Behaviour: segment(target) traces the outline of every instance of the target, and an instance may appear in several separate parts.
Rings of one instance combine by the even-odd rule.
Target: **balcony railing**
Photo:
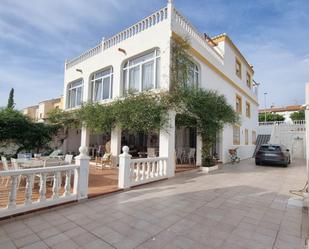
[[[206,40],[204,35],[199,32],[189,21],[174,8],[173,10],[172,21],[180,26],[183,30],[200,43],[200,45],[201,45],[213,55],[221,60],[222,60],[223,56],[221,51],[218,48],[218,50],[209,45],[207,40]]]
[[[293,125],[305,125],[305,120],[296,120],[294,121],[287,122],[285,121],[281,121],[265,122],[259,122],[259,126],[265,126],[284,125],[288,126]]]
[[[68,69],[75,65],[76,65],[102,52],[103,51],[108,49],[118,44],[123,41],[128,39],[136,35],[141,32],[150,28],[162,22],[167,19],[168,15],[168,8],[164,7],[130,27],[113,36],[112,37],[102,41],[99,45],[85,52],[81,55],[73,59],[66,62],[66,69]]]
[[[0,179],[2,183],[6,182],[5,193],[1,193],[5,206],[0,208],[0,218],[11,216],[16,214],[28,212],[34,210],[48,207],[82,199],[87,198],[88,190],[89,160],[90,159],[86,154],[86,148],[81,147],[79,156],[75,157],[76,165],[55,166],[24,169],[0,170]],[[36,190],[34,184],[39,178],[39,188],[38,195],[33,191]],[[24,178],[25,180],[25,188],[21,190],[20,185],[20,181]],[[50,188],[47,192],[47,182],[52,182],[52,193],[50,193]],[[24,189],[24,199],[21,195]],[[4,196],[7,196],[7,201],[5,200]]]
[[[168,178],[167,172],[167,168],[172,166],[168,164],[168,157],[156,157],[136,159],[131,159],[131,155],[128,154],[129,149],[126,145],[123,148],[123,154],[119,155],[120,160],[119,165],[119,173],[118,188],[129,188],[135,186],[160,180]]]

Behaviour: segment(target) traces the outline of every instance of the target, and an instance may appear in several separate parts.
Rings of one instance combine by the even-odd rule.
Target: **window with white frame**
[[[190,84],[192,86],[197,87],[199,83],[199,70],[198,66],[194,63],[192,62],[189,69],[188,76],[188,84]]]
[[[233,128],[233,144],[236,145],[240,145],[240,127],[238,125],[234,125]]]
[[[160,49],[156,49],[148,53],[137,57],[136,57],[125,62],[123,69],[123,89],[124,93],[131,92],[140,92],[158,88],[160,87]]]
[[[109,99],[113,98],[112,97],[113,77],[113,71],[112,67],[105,69],[93,74],[91,78],[92,99],[94,102]]]
[[[81,79],[79,80],[68,84],[67,91],[67,108],[72,108],[80,106],[82,104],[83,90],[83,80]]]

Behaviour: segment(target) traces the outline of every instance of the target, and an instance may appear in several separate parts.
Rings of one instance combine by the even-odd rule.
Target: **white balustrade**
[[[119,173],[119,177],[118,182],[119,188],[129,188],[135,186],[168,178],[167,171],[167,167],[168,157],[157,157],[136,159],[132,159],[130,154],[128,154],[129,150],[128,146],[123,146],[123,154],[120,155]]]
[[[305,120],[296,120],[294,121],[287,122],[285,121],[273,121],[263,122],[259,122],[259,126],[272,126],[277,125],[277,126],[281,125],[286,126],[301,125],[305,125]]]
[[[197,41],[202,46],[218,59],[222,62],[223,56],[222,52],[219,48],[210,46],[208,42],[205,38],[203,34],[202,34],[178,11],[174,8],[173,11],[172,17],[172,21],[173,25],[177,25],[183,29],[181,30],[183,30]]]
[[[89,158],[86,154],[86,149],[80,147],[80,155],[76,157],[76,164],[70,165],[50,167],[35,168],[12,170],[0,171],[0,177],[10,178],[10,183],[8,189],[8,202],[6,208],[0,208],[0,218],[12,215],[59,204],[82,199],[87,198],[88,188],[89,162]],[[20,191],[18,184],[21,177],[26,178],[24,198],[23,203],[16,203],[18,190]],[[33,190],[35,187],[34,183],[36,178],[39,178],[39,195],[36,200],[33,200]],[[53,181],[52,190],[52,195],[46,196],[46,188],[48,181]],[[62,176],[65,176],[64,187],[62,190]],[[74,177],[73,189],[71,187],[71,178]],[[59,192],[63,192],[62,196]]]
[[[73,59],[66,62],[66,69],[70,68],[96,55],[97,54],[114,46],[121,42],[130,38],[141,32],[150,28],[167,19],[168,15],[168,8],[164,7],[142,20],[128,28],[113,36],[111,38],[105,39],[100,44],[93,48],[85,52],[81,55]]]
[[[100,44],[93,48],[85,52],[81,55],[75,58],[70,60],[71,61],[66,62],[66,69],[67,69],[82,62],[83,61],[87,60],[87,59],[92,57],[101,52],[102,52],[102,43],[100,43]]]

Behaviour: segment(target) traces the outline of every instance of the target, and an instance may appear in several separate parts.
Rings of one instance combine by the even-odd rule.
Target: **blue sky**
[[[74,57],[97,44],[103,36],[108,37],[118,32],[165,5],[167,0],[68,0],[63,1],[57,0],[1,0],[0,9],[0,106],[5,106],[10,88],[14,87],[17,108],[33,105],[43,100],[57,97],[63,93],[63,75],[65,59]],[[304,84],[309,81],[309,0],[194,0],[175,0],[175,6],[182,13],[201,31],[213,36],[222,33],[227,33],[253,66],[255,70],[255,80],[261,83],[260,92],[260,105],[264,106],[263,92],[268,92],[267,105],[273,104],[277,105],[300,104],[304,103]]]

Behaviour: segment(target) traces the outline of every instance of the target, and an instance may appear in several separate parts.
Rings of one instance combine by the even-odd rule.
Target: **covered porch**
[[[91,156],[89,176],[89,196],[94,195],[108,193],[118,189],[118,176],[119,156],[122,152],[121,149],[124,145],[129,147],[129,153],[133,159],[144,158],[167,157],[169,160],[169,177],[173,176],[177,173],[198,168],[202,163],[201,149],[202,145],[201,139],[194,128],[182,127],[176,127],[175,121],[176,113],[171,111],[169,113],[169,123],[165,128],[158,132],[130,132],[125,130],[121,130],[120,127],[114,127],[111,132],[98,134],[92,134],[85,126],[80,130],[72,132],[73,137],[67,143],[67,151],[70,152],[75,145],[76,149],[80,146],[87,146],[90,158]],[[213,156],[221,157],[221,139],[219,135],[216,143],[213,147]],[[110,160],[106,161],[104,158],[106,154],[110,154]]]

